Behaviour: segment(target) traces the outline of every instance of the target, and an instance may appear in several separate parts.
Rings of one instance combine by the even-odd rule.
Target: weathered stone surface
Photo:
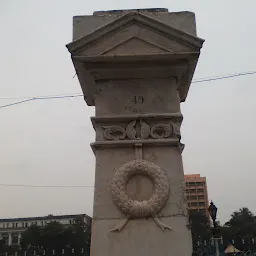
[[[203,43],[203,40],[193,35],[162,22],[160,22],[156,19],[138,12],[130,12],[110,22],[103,25],[89,34],[85,34],[66,46],[72,54],[72,59],[86,100],[89,105],[95,105],[96,85],[99,81],[106,80],[111,80],[151,78],[163,78],[172,77],[176,79],[181,102],[185,100],[196,65],[198,56]]]
[[[99,93],[95,95],[96,115],[103,116],[109,114],[116,114],[114,115],[126,114],[159,113],[175,113],[180,112],[179,95],[177,89],[176,83],[173,78],[165,79],[128,79],[104,81],[97,83],[96,87]]]
[[[112,200],[110,189],[110,185],[115,171],[125,163],[134,160],[134,148],[129,149],[125,148],[121,150],[118,148],[111,148],[107,150],[96,150],[96,164],[94,206],[94,219],[102,219],[123,218],[124,216],[114,204]],[[184,191],[184,175],[182,165],[181,153],[178,147],[150,147],[143,149],[143,158],[160,166],[168,176],[170,187],[170,195],[166,205],[158,215],[162,217],[181,215],[186,217],[187,213]],[[152,190],[151,182],[141,183],[140,180],[134,179],[133,182],[138,184],[132,184],[136,189],[145,191],[144,200]],[[115,161],[110,161],[110,159],[115,159]]]
[[[95,12],[94,15],[89,15],[77,16],[73,17],[73,41],[83,36],[92,32],[105,24],[113,21],[119,17],[129,12],[133,12],[135,10],[126,10],[126,12],[121,11],[111,12]],[[148,16],[158,20],[166,24],[174,27],[192,35],[196,36],[196,27],[195,14],[192,12],[178,12],[172,13],[164,11],[156,12],[152,12],[152,9],[147,10],[139,12]]]
[[[94,220],[92,226],[93,228],[91,250],[91,255],[101,255],[103,254],[107,256],[118,255],[126,256],[135,255],[161,255],[165,256],[170,255],[178,255],[182,256],[187,255],[191,255],[192,249],[192,243],[190,233],[187,227],[187,221],[185,217],[172,217],[170,218],[161,218],[161,221],[171,226],[174,231],[163,231],[156,226],[155,222],[151,219],[142,219],[130,220],[125,227],[120,233],[110,232],[108,231],[115,226],[118,220]]]
[[[91,145],[96,157],[96,167],[91,252],[91,256],[150,255],[164,256],[169,255],[192,255],[191,235],[188,226],[187,208],[185,200],[184,174],[181,155],[184,145],[180,143],[180,128],[183,118],[180,112],[180,102],[185,101],[201,49],[204,40],[196,37],[195,14],[188,12],[170,13],[165,9],[149,9],[147,10],[126,10],[102,12],[95,12],[93,16],[84,16],[74,17],[74,41],[67,45],[71,55],[87,104],[95,106],[96,114],[92,121],[96,134],[96,140]]]

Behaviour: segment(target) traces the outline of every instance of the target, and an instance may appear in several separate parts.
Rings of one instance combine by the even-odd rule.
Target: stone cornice
[[[175,138],[171,138],[169,139],[154,139],[138,140],[110,141],[103,141],[91,143],[91,148],[92,146],[93,151],[95,151],[95,149],[108,148],[127,148],[132,147],[132,149],[135,145],[136,144],[140,144],[144,147],[154,147],[173,146],[180,146],[179,139]]]
[[[143,114],[123,115],[117,115],[101,116],[91,117],[91,119],[94,129],[95,129],[96,122],[97,123],[114,123],[126,121],[127,122],[133,120],[147,120],[151,119],[158,120],[163,121],[161,120],[171,119],[176,120],[181,123],[183,119],[183,117],[181,113],[163,113],[159,114],[153,113],[149,113],[151,114]]]
[[[94,81],[98,79],[115,79],[131,77],[135,78],[156,77],[176,77],[178,80],[180,98],[181,102],[185,101],[188,91],[190,83],[192,79],[199,55],[199,52],[190,52],[188,53],[174,53],[154,55],[119,56],[73,56],[72,58],[76,72],[84,94],[85,99],[88,105],[94,105]]]
[[[197,51],[192,51],[194,52],[179,52],[163,54],[153,55],[136,55],[104,56],[91,56],[73,55],[72,57],[73,61],[79,61],[84,63],[85,65],[91,63],[95,63],[99,62],[106,63],[119,63],[123,62],[127,63],[131,63],[139,61],[143,62],[144,60],[145,62],[150,61],[160,63],[169,63],[173,62],[177,63],[177,60],[181,60],[192,61],[197,60],[201,52]]]
[[[130,24],[134,23],[138,23],[146,26],[170,37],[176,41],[180,42],[193,48],[198,50],[202,47],[204,40],[200,38],[193,36],[159,21],[137,12],[128,13],[98,29],[93,32],[82,37],[66,45],[68,49],[72,55],[87,45],[91,44],[98,39],[103,36],[107,34],[112,33],[117,30]]]

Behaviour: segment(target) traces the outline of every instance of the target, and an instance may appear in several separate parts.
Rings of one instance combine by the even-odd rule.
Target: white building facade
[[[36,217],[20,218],[0,219],[0,238],[5,240],[5,244],[10,246],[11,245],[20,245],[21,237],[22,237],[22,233],[27,230],[30,226],[35,225],[42,227],[46,226],[47,224],[52,222],[56,222],[60,223],[64,225],[71,225],[74,223],[75,219],[79,217],[83,217],[84,218],[84,222],[89,225],[91,221],[91,217],[85,214],[79,214],[75,215],[57,215],[59,216],[50,215],[42,217]]]

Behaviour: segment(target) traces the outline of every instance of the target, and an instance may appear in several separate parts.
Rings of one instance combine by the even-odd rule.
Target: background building
[[[187,174],[189,175],[184,175],[186,186],[186,194],[187,198],[188,208],[191,211],[199,211],[208,212],[207,209],[209,205],[207,188],[206,177],[201,177],[200,174]]]
[[[43,227],[44,226],[51,222],[58,222],[65,225],[70,225],[74,223],[75,219],[82,216],[84,218],[84,222],[88,225],[91,221],[91,217],[85,214],[81,214],[77,215],[62,215],[56,216],[50,215],[42,217],[36,217],[20,218],[0,219],[0,237],[5,240],[5,244],[10,245],[19,245],[20,243],[21,237],[23,232],[27,230],[31,225],[35,225]]]

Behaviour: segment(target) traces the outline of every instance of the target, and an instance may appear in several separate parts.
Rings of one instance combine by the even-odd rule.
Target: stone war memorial
[[[186,204],[182,152],[184,146],[181,142],[180,129],[183,117],[180,108],[180,103],[185,101],[204,40],[197,36],[194,12],[171,12],[161,9],[152,9],[100,11],[90,16],[74,16],[73,21],[73,41],[67,45],[87,104],[95,107],[95,117],[90,118],[96,133],[95,141],[91,145],[96,158],[95,183],[91,247],[91,256],[145,256],[149,255],[160,256],[187,256],[192,254],[192,243]]]

